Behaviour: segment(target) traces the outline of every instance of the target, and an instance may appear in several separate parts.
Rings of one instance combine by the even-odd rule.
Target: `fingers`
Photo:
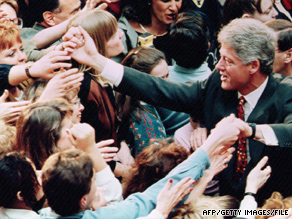
[[[9,96],[9,92],[6,88],[4,92],[1,96],[0,99],[0,103],[4,103],[8,97]]]
[[[100,4],[97,8],[99,10],[106,10],[108,6],[108,4],[104,3]],[[107,3],[109,3],[108,1]]]
[[[266,164],[268,160],[268,157],[266,156],[264,156],[258,163],[255,168],[256,169],[261,170]]]
[[[110,140],[99,141],[101,142],[96,143],[96,145],[99,149],[100,148],[112,145],[114,142],[114,140],[112,139],[108,139]]]
[[[102,147],[98,149],[100,150],[99,151],[102,153],[116,153],[119,149],[116,147]]]

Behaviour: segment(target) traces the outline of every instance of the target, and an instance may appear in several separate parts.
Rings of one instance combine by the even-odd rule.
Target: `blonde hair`
[[[9,22],[11,21],[3,21],[5,22],[0,22],[0,51],[11,48],[12,47],[18,42],[18,43],[22,43],[22,41],[20,35],[19,29],[16,24]]]
[[[12,151],[12,147],[14,147],[16,139],[16,130],[15,126],[12,126],[7,124],[2,120],[0,120],[0,154]]]
[[[265,201],[264,205],[260,208],[258,209],[287,209],[292,208],[292,197],[283,198],[283,196],[278,192],[273,192],[270,198]],[[265,219],[271,217],[269,216],[256,216],[256,219]]]
[[[102,10],[95,10],[91,11],[82,13],[71,20],[68,25],[68,29],[73,26],[76,27],[81,26],[92,38],[100,54],[108,58],[108,54],[106,44],[110,39],[117,32],[118,26],[117,21],[113,15],[106,11]],[[108,83],[93,70],[92,74],[101,85]],[[80,71],[91,70],[86,66],[82,65],[79,67]]]
[[[239,203],[237,199],[231,196],[226,195],[228,196],[220,196],[216,197],[202,196],[199,198],[190,202],[175,210],[173,214],[171,214],[171,218],[174,219],[223,219],[224,217],[220,215],[212,215],[208,216],[204,214],[203,213],[204,210],[212,209],[213,210],[217,210],[217,212],[221,209],[233,209],[238,208]]]

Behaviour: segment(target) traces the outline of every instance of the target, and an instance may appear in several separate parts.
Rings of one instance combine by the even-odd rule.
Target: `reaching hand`
[[[195,129],[194,130],[191,134],[190,139],[190,144],[191,146],[194,151],[202,145],[203,145],[203,144],[207,138],[207,130],[208,129],[199,127]]]
[[[236,150],[235,149],[234,147],[229,148],[225,146],[222,146],[215,151],[213,155],[210,156],[210,169],[209,169],[213,175],[213,177],[212,178],[223,170],[228,166],[228,164],[232,157],[232,153]]]
[[[83,28],[79,26],[78,28],[74,27],[71,27],[65,35],[64,34],[63,40],[66,41],[74,39],[78,39],[79,40],[74,43],[77,43],[75,50],[71,55],[73,59],[74,59],[80,63],[89,66],[94,67],[95,63],[99,59],[105,58],[99,54],[95,44],[93,40],[89,35]]]
[[[109,162],[113,160],[113,159],[117,154],[118,148],[116,147],[110,147],[114,142],[114,140],[112,139],[109,140],[101,141],[96,144],[100,152],[102,157],[104,158],[106,162]]]
[[[70,138],[69,139],[73,146],[80,149],[85,152],[90,152],[90,150],[95,148],[95,130],[88,124],[84,123],[80,123],[78,124],[74,124],[73,127],[69,130],[65,130],[69,132],[70,136]]]
[[[262,169],[266,164],[268,160],[268,157],[263,157],[258,163],[251,171],[248,175],[246,185],[246,192],[251,192],[256,194],[259,189],[264,185],[270,176],[271,172],[272,171],[270,166],[264,167],[266,168],[262,170]]]
[[[173,210],[173,209],[186,195],[192,191],[191,185],[192,186],[196,182],[189,177],[183,179],[179,182],[173,187],[172,188],[173,181],[172,179],[168,180],[166,184],[160,192],[157,197],[157,201],[156,210],[157,210],[161,213],[167,218],[169,213]]]
[[[77,75],[78,69],[74,68],[76,69],[71,69],[66,71],[62,70],[49,81],[41,95],[39,99],[42,100],[52,98],[62,97],[67,93],[72,90],[80,86],[83,79],[83,73],[78,73]]]
[[[20,101],[18,102],[10,102],[0,103],[0,119],[1,119],[7,123],[11,124],[15,124],[20,114],[30,103],[30,101]]]
[[[66,51],[51,51],[46,55],[44,56],[39,60],[34,63],[29,70],[31,75],[34,77],[38,77],[47,79],[51,79],[56,73],[55,70],[62,68],[70,68],[72,64],[63,62],[64,61],[69,61],[71,58]]]

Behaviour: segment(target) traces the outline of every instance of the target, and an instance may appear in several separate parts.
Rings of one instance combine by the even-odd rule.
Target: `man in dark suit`
[[[269,197],[273,191],[279,191],[285,196],[292,195],[292,159],[292,82],[291,78],[276,74],[272,74],[272,68],[276,43],[275,37],[272,31],[260,22],[252,19],[236,19],[220,31],[218,39],[221,44],[221,58],[214,72],[205,82],[179,84],[164,81],[122,66],[104,58],[93,49],[92,41],[87,33],[80,29],[81,34],[85,39],[85,46],[81,46],[71,55],[77,60],[92,67],[116,86],[118,91],[138,98],[146,102],[174,110],[189,113],[194,117],[204,121],[209,132],[223,117],[233,113],[247,122],[252,123],[249,127],[250,139],[240,139],[238,144],[233,146],[237,149],[228,167],[220,175],[220,194],[229,194],[241,199],[243,195],[247,176],[249,172],[263,156],[267,155],[272,169],[272,174],[266,185],[258,192],[258,200],[261,204],[264,199]]]

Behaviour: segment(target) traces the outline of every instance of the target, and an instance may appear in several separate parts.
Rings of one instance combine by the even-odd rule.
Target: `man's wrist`
[[[254,123],[249,123],[248,125],[250,126],[251,130],[251,136],[248,138],[254,139],[256,136],[256,124]]]
[[[95,56],[94,55],[91,67],[99,74],[101,74],[101,73],[103,70],[106,64],[107,60],[108,59],[103,56],[99,54]]]

